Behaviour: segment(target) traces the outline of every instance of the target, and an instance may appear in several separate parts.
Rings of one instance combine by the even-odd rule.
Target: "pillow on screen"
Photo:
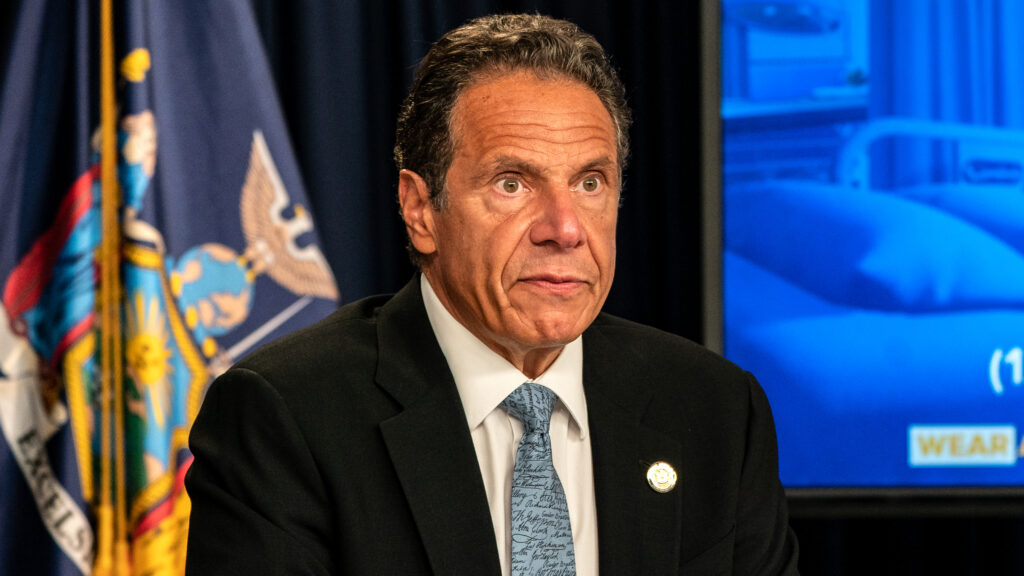
[[[722,284],[724,300],[728,305],[724,306],[726,334],[732,330],[743,331],[753,325],[768,322],[786,321],[805,316],[838,316],[858,309],[838,305],[806,290],[730,251],[723,251],[722,262]]]
[[[974,224],[1002,240],[1020,252],[1024,252],[1024,191],[998,187],[966,186],[953,184],[945,186],[929,186],[898,190],[899,195],[918,202],[930,204],[954,216]]]
[[[1024,306],[1024,256],[976,226],[931,207],[887,194],[825,184],[783,180],[728,188],[725,192],[725,247],[816,294],[838,303],[866,308],[919,312],[956,309]]]

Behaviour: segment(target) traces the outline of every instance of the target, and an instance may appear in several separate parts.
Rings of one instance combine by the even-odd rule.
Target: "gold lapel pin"
[[[651,488],[660,493],[667,493],[671,491],[675,488],[677,481],[677,475],[672,466],[662,460],[654,463],[648,468],[647,475],[647,480]]]

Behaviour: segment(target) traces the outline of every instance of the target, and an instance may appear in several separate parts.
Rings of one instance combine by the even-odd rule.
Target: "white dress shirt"
[[[447,311],[425,277],[421,275],[421,288],[428,317],[455,380],[466,415],[487,495],[503,574],[510,575],[510,521],[509,514],[514,460],[523,431],[522,422],[506,413],[500,404],[507,396],[524,382],[533,381],[554,391],[559,399],[552,414],[550,428],[553,464],[565,491],[573,537],[577,574],[589,576],[598,574],[598,541],[592,458],[586,405],[582,380],[582,337],[566,345],[554,363],[539,377],[531,380],[479,340]]]

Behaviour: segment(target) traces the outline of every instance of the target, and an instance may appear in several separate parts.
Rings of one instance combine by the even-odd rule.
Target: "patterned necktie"
[[[538,384],[524,383],[505,399],[502,405],[509,414],[523,422],[525,430],[519,445],[514,465],[511,504],[511,572],[513,576],[541,575],[548,576],[575,576],[575,563],[571,528],[565,495],[553,465],[549,431],[550,419],[557,397],[554,392]]]

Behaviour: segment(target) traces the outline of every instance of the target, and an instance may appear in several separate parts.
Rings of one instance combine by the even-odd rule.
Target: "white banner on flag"
[[[58,402],[49,413],[44,407],[39,391],[37,358],[28,341],[12,332],[5,309],[0,307],[0,428],[33,494],[41,519],[57,544],[85,575],[90,575],[94,553],[94,535],[88,519],[54,474],[46,450],[46,443],[68,420],[66,408]]]

